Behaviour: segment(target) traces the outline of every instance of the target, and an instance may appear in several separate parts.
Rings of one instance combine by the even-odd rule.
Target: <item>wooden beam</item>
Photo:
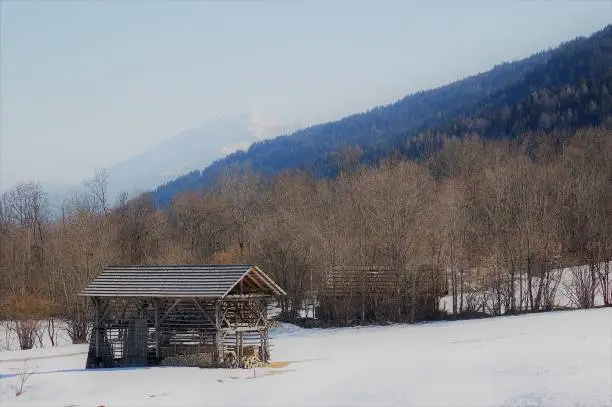
[[[265,289],[267,288],[263,286],[259,280],[254,277],[252,273],[248,273],[245,277],[245,278],[249,277],[248,278],[257,285],[257,287],[263,291],[268,291]]]
[[[154,308],[154,322],[155,326],[156,346],[156,360],[159,362],[161,358],[161,352],[160,348],[161,340],[160,336],[161,332],[160,325],[161,325],[160,314],[160,305],[158,299],[153,300]]]
[[[215,324],[214,324],[217,330],[219,330],[221,327],[221,319],[220,311],[221,301],[215,301]]]
[[[228,328],[223,328],[223,331],[227,334],[233,334],[241,332],[261,332],[265,330],[265,328],[260,326],[261,327],[257,327],[250,326],[246,327],[242,327]]]
[[[270,297],[269,295],[263,294],[242,294],[244,295],[236,294],[229,294],[231,295],[227,295],[224,299],[229,300],[239,301],[240,300],[248,301],[249,299]]]
[[[215,367],[219,367],[221,365],[223,356],[221,350],[222,346],[222,339],[220,338],[220,334],[217,330],[214,335],[213,346],[213,363]]]
[[[261,277],[263,281],[268,283],[269,287],[279,295],[286,295],[286,292],[277,284],[264,272],[261,270],[256,266],[254,266],[255,271],[257,275]]]
[[[130,305],[129,302],[129,300],[124,300],[124,306],[122,311],[118,318],[117,317],[117,316],[115,317],[117,321],[117,322],[122,321],[125,319],[125,316]]]
[[[243,332],[239,332],[238,335],[240,338],[239,344],[240,350],[240,358],[244,357],[243,356],[244,351],[243,342]]]
[[[174,309],[177,306],[181,299],[179,298],[180,299],[176,299],[174,302],[164,314],[161,319],[160,322],[164,322],[163,321]]]
[[[224,321],[227,325],[227,327],[231,328],[231,324],[229,320],[228,321],[226,317],[228,310],[230,309],[226,308],[221,316],[221,325],[222,325]]]
[[[266,328],[265,330],[263,330],[261,334],[262,336],[262,361],[266,363],[269,361],[269,351],[268,336],[268,332]]]
[[[100,317],[100,308],[99,301],[97,297],[92,297],[92,301],[94,305],[94,319],[95,323],[93,328],[95,336],[94,335],[95,344],[95,348],[96,364],[100,363],[99,362],[100,354],[100,341],[99,337],[100,333],[99,323]]]
[[[255,323],[255,326],[258,326],[260,321],[263,319],[264,320],[265,320],[265,316],[263,314],[262,310],[259,309],[259,310],[254,307],[251,301],[248,303],[247,304],[247,308],[250,309],[257,319]]]
[[[109,303],[111,301],[107,300],[104,302],[98,297],[93,297],[95,298],[99,308],[99,311],[98,320],[96,320],[96,324],[101,324],[105,317],[107,312]]]
[[[236,357],[239,362],[240,359],[240,355],[239,340],[239,336],[236,332],[235,339],[235,351]]]
[[[220,335],[221,340],[222,340],[226,337],[228,333],[226,329],[222,329],[218,331]]]
[[[212,325],[216,325],[215,321],[211,318],[201,305],[201,304],[198,303],[197,299],[194,298],[192,299],[194,303],[204,316],[210,321]]]

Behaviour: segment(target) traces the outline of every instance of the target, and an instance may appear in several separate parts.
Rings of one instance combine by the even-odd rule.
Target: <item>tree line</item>
[[[593,128],[579,131],[570,137],[539,133],[513,140],[488,141],[477,136],[444,140],[442,149],[421,162],[389,158],[375,168],[361,166],[348,154],[334,179],[316,179],[303,172],[284,172],[269,179],[245,169],[230,168],[205,192],[186,192],[175,199],[168,208],[156,208],[148,194],[129,200],[125,195],[110,203],[106,190],[107,176],[101,171],[88,183],[88,193],[73,195],[62,203],[59,217],[51,218],[44,192],[38,183],[23,183],[2,195],[0,207],[0,318],[11,322],[23,348],[33,347],[43,327],[50,333],[58,319],[64,322],[70,338],[76,343],[86,341],[90,310],[88,302],[76,294],[106,266],[114,264],[254,263],[268,273],[289,293],[279,304],[285,319],[296,321],[312,293],[324,293],[330,271],[337,265],[382,266],[411,273],[405,291],[410,297],[399,314],[376,312],[371,322],[416,321],[414,296],[424,292],[415,290],[431,277],[422,265],[444,270],[451,301],[447,313],[459,317],[475,312],[492,315],[552,309],[561,289],[576,307],[593,307],[598,294],[606,305],[612,304],[612,281],[609,269],[612,253],[612,139],[610,130]],[[332,304],[335,324],[354,323],[340,301]],[[572,270],[569,284],[559,273],[559,268],[586,265]],[[533,140],[539,140],[537,149],[533,149]]]

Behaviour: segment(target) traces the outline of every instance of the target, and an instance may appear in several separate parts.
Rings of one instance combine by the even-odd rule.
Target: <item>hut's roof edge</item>
[[[194,265],[115,265],[105,268],[102,273],[90,282],[84,290],[80,292],[78,296],[93,297],[140,297],[163,298],[194,298],[221,299],[228,295],[237,284],[248,275],[257,275],[261,286],[261,293],[271,297],[285,295],[284,291],[268,276],[257,267],[250,264],[196,264]]]

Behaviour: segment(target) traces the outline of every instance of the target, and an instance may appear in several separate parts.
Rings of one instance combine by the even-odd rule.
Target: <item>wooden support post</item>
[[[221,326],[221,315],[220,311],[221,303],[220,301],[216,301],[215,304],[215,314],[214,321],[216,329],[219,330]]]
[[[161,318],[161,321],[163,321],[174,309],[179,303],[181,301],[180,297],[179,299],[176,299],[170,307],[169,307]]]
[[[365,274],[362,270],[361,275],[361,325],[365,325],[365,288]]]
[[[220,331],[216,331],[214,335],[213,346],[213,363],[215,367],[220,367],[223,361],[222,338]]]
[[[262,358],[264,363],[268,363],[269,361],[269,356],[268,335],[268,331],[266,328],[262,333]]]
[[[240,355],[239,338],[239,334],[237,331],[235,334],[235,351],[236,357],[239,362],[240,359]]]
[[[240,351],[240,357],[241,359],[244,355],[244,353],[243,338],[244,332],[240,332],[239,335],[240,339],[239,343]]]
[[[160,347],[161,343],[161,330],[160,311],[160,307],[159,300],[153,300],[154,308],[154,319],[155,331],[156,345],[155,349],[156,355],[156,361],[159,363],[161,360],[161,351]]]
[[[100,322],[100,305],[97,297],[93,297],[92,300],[94,304],[94,323],[93,330],[95,345],[95,350],[96,364],[98,364],[100,359],[100,326],[99,328]]]
[[[103,317],[103,313],[100,307],[100,302],[98,297],[92,297],[91,300],[94,310],[93,321],[89,346],[88,354],[86,362],[86,368],[97,368],[102,367],[101,362],[103,361],[102,348],[101,331],[100,327]]]
[[[221,303],[220,301],[216,301],[214,306],[215,308],[215,314],[214,318],[215,328],[215,333],[213,337],[213,363],[215,367],[220,367],[223,361],[224,356],[223,353],[223,342],[222,344],[223,337],[220,331],[221,321],[220,311]]]
[[[265,361],[264,348],[263,331],[259,331],[259,343],[260,341],[259,350],[260,350],[259,353],[260,359],[263,363]]]
[[[264,329],[261,332],[261,341],[262,345],[261,350],[262,358],[262,362],[267,363],[269,362],[269,356],[268,336],[268,332],[269,326],[267,316],[267,304],[266,300],[262,300],[262,312]]]
[[[200,311],[202,314],[202,315],[206,317],[212,325],[215,325],[216,323],[217,322],[213,321],[206,311],[198,301],[196,298],[192,298],[193,302]]]

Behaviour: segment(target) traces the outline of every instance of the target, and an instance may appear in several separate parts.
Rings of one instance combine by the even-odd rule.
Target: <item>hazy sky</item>
[[[587,35],[612,22],[612,1],[514,1],[406,0],[362,1],[334,0],[322,2],[276,1],[223,2],[201,1],[34,1],[0,0],[0,187],[4,190],[21,181],[38,180],[48,183],[77,183],[92,175],[94,168],[105,167],[141,152],[183,130],[198,126],[211,118],[253,113],[265,118],[281,117],[289,123],[327,120],[389,102],[416,90],[439,85],[488,69],[499,62],[522,57],[580,35]]]

